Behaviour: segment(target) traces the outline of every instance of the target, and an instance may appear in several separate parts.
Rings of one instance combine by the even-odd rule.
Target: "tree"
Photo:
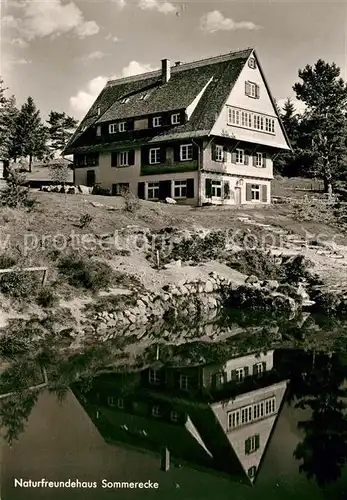
[[[60,161],[56,160],[49,165],[50,175],[52,181],[61,184],[65,184],[69,176],[69,174],[71,170],[69,164],[65,161]]]
[[[26,101],[22,106],[15,121],[15,127],[12,145],[11,157],[16,161],[18,157],[29,157],[29,172],[31,172],[33,158],[44,159],[48,153],[47,142],[48,136],[46,127],[43,125],[40,114],[31,96]]]
[[[297,159],[298,155],[296,150],[299,130],[299,117],[295,107],[290,98],[287,98],[280,113],[281,119],[288,136],[291,146],[293,150],[282,153],[275,159],[274,166],[277,172],[283,175],[290,176],[297,174]]]
[[[299,145],[307,154],[310,159],[310,170],[313,175],[322,177],[326,193],[331,191],[334,183],[345,173],[345,167],[347,156],[347,123],[346,119],[347,85],[340,76],[340,70],[335,63],[329,64],[320,59],[314,66],[307,65],[303,70],[299,70],[298,75],[302,82],[297,83],[292,87],[296,93],[297,98],[305,103],[307,108],[303,116]]]
[[[6,97],[5,93],[7,89],[3,86],[3,81],[0,77],[0,159],[9,159],[12,138],[14,133],[15,122],[18,112],[16,105],[15,96]]]
[[[48,125],[48,131],[50,144],[49,147],[51,152],[53,156],[58,151],[62,151],[65,147],[71,138],[75,131],[77,127],[78,121],[72,117],[67,115],[63,111],[62,113],[51,111],[49,117],[47,121]]]

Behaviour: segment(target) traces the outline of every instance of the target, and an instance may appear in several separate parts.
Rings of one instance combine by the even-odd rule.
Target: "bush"
[[[10,255],[6,254],[2,254],[1,256],[0,254],[0,269],[8,269],[14,267],[17,263],[18,262],[16,258]]]
[[[258,250],[242,250],[229,257],[226,263],[230,267],[236,269],[240,272],[247,275],[255,275],[261,280],[274,279],[280,281],[284,278],[284,272],[274,256],[269,252],[265,252]]]
[[[122,190],[121,195],[123,197],[125,205],[124,210],[131,213],[135,213],[140,207],[140,201],[138,197],[133,194],[130,190],[126,189]]]
[[[321,291],[312,297],[315,302],[314,308],[317,312],[322,313],[329,315],[334,315],[340,312],[342,300],[341,296],[335,293],[326,291]]]
[[[9,297],[20,299],[24,298],[27,299],[34,297],[36,297],[38,288],[40,283],[38,276],[32,272],[27,272],[18,270],[20,271],[14,271],[4,274],[0,276],[0,292]]]
[[[81,216],[79,220],[79,226],[82,230],[83,229],[89,226],[93,220],[93,218],[89,213],[81,215]]]
[[[111,190],[106,188],[103,188],[97,185],[96,185],[93,187],[92,194],[95,195],[110,196],[111,194]]]
[[[37,297],[37,303],[41,306],[45,308],[50,308],[56,305],[58,301],[58,298],[52,289],[48,287],[44,287],[40,289],[40,290]]]
[[[94,261],[89,259],[85,259],[72,256],[69,256],[61,259],[58,265],[58,268],[61,273],[67,277],[68,281],[71,285],[79,288],[83,288],[95,291],[108,288],[112,284],[114,276],[113,270],[107,263]]]
[[[29,188],[24,185],[26,182],[26,177],[15,169],[11,167],[8,171],[6,179],[6,184],[5,188],[1,191],[1,201],[2,205],[7,206],[11,208],[26,208],[30,210],[34,209],[37,203],[35,199],[29,197]]]
[[[298,256],[286,258],[283,262],[283,268],[285,275],[287,283],[298,283],[303,280],[310,278],[310,274],[308,270],[312,265],[311,262],[302,255],[296,255]]]

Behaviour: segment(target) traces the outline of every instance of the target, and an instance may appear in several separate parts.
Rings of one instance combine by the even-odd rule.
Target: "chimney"
[[[181,65],[181,61],[176,61],[175,64],[176,67]]]
[[[170,79],[171,74],[170,61],[171,60],[165,59],[164,59],[160,62],[162,62],[162,82],[163,84],[167,83]]]

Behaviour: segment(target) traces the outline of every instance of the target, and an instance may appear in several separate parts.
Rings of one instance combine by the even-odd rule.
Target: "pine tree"
[[[4,159],[8,160],[10,157],[11,144],[15,126],[15,122],[18,112],[16,105],[15,96],[6,97],[5,93],[7,89],[3,85],[3,81],[0,77],[0,159]]]
[[[300,127],[301,131],[299,145],[310,159],[310,170],[313,175],[321,177],[324,181],[325,191],[331,193],[333,185],[346,171],[347,147],[347,123],[346,119],[347,85],[340,76],[340,70],[335,63],[329,64],[320,59],[314,66],[307,65],[303,70],[299,70],[298,75],[302,82],[296,83],[293,87],[298,99],[304,102],[307,107]]]
[[[62,151],[65,147],[74,133],[77,127],[78,121],[72,117],[63,112],[62,113],[51,111],[48,120],[47,119],[50,145],[49,147],[51,152],[53,156],[58,151]]]
[[[16,119],[14,135],[12,145],[11,157],[15,160],[21,157],[29,157],[29,171],[31,171],[33,158],[43,159],[48,154],[47,142],[48,136],[47,129],[42,122],[40,115],[40,113],[31,97],[30,96],[22,106]]]
[[[287,151],[278,155],[274,162],[274,167],[277,172],[283,175],[288,176],[297,175],[297,163],[298,155],[296,150],[298,137],[299,123],[299,116],[291,99],[287,98],[280,113],[281,119],[289,139],[293,151]]]

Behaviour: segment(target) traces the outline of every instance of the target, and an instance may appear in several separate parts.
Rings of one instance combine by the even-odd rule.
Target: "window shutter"
[[[244,163],[245,165],[249,165],[249,156],[248,152],[245,152],[244,155]]]
[[[257,164],[257,156],[255,153],[252,157],[252,163],[255,168]]]
[[[149,164],[149,149],[147,148],[142,148],[141,151],[141,163],[142,165],[147,164],[145,165]]]
[[[145,182],[139,182],[138,185],[138,198],[143,199],[145,199]]]
[[[186,121],[186,114],[184,110],[182,112],[181,110],[180,117],[180,124],[184,124]]]
[[[111,167],[117,167],[118,161],[118,152],[112,152],[111,155]]]
[[[267,187],[266,185],[262,185],[261,187],[262,197],[262,202],[267,202]]]
[[[249,438],[245,440],[245,453],[248,454],[250,453],[250,438]]]
[[[227,162],[227,155],[228,151],[227,147],[224,146],[223,149],[223,161],[226,162]]]
[[[248,377],[249,375],[249,368],[247,365],[245,368],[244,366],[244,371],[245,377]]]
[[[257,375],[257,364],[256,364],[254,365],[253,366],[253,370],[252,371],[253,375]]]
[[[258,100],[260,96],[260,90],[259,85],[256,85],[255,88],[255,95]]]
[[[251,189],[251,184],[248,184],[247,182],[246,187],[246,201],[250,201],[252,200]]]
[[[231,380],[233,380],[233,381],[237,379],[237,374],[236,370],[232,370],[231,373]]]
[[[135,152],[136,151],[132,150],[128,152],[128,162],[129,166],[134,165],[135,163]]]
[[[232,163],[236,164],[236,151],[233,151],[231,154],[231,159]]]
[[[187,198],[194,198],[194,179],[187,179]]]
[[[166,161],[166,147],[164,146],[165,147],[161,147],[160,152],[160,161],[161,163],[165,163]]]
[[[212,180],[207,178],[206,180],[205,178],[205,197],[210,198],[212,195]]]
[[[211,157],[213,161],[216,161],[216,144],[212,143],[211,146]]]
[[[193,143],[192,154],[192,156],[193,160],[197,160],[198,158],[199,149],[197,145]]]
[[[267,166],[267,158],[268,158],[266,153],[263,153],[263,168],[266,168]]]
[[[250,85],[248,81],[246,81],[245,84],[245,93],[248,97],[250,94]]]
[[[128,121],[127,119],[126,126],[126,130],[129,131],[134,130],[134,121],[133,119],[129,119]]]
[[[180,162],[180,146],[179,144],[175,144],[173,147],[174,159],[175,162]]]
[[[258,434],[256,435],[255,436],[255,448],[256,450],[259,449],[260,443],[260,435]]]
[[[262,362],[263,368],[263,372],[266,372],[266,362]]]

